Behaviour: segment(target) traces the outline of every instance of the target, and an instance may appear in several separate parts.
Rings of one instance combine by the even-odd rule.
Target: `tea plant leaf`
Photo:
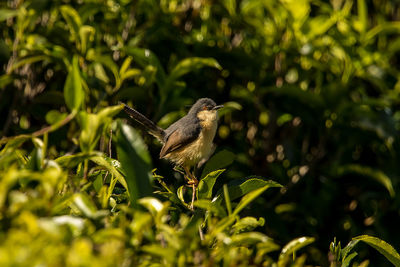
[[[66,80],[64,88],[64,96],[66,104],[71,111],[77,111],[80,107],[84,99],[84,91],[83,93],[81,78],[78,63],[78,57],[76,54],[73,58],[71,66],[67,77]]]
[[[247,233],[242,233],[233,235],[232,237],[232,241],[231,245],[238,246],[247,246],[259,243],[267,243],[270,239],[264,234],[257,232],[245,232]]]
[[[212,191],[215,184],[216,180],[225,170],[218,170],[211,172],[199,182],[198,189],[198,197],[201,199],[210,199],[212,195]]]
[[[357,164],[349,164],[347,165],[341,166],[338,170],[338,174],[341,175],[348,173],[354,173],[366,176],[371,178],[375,180],[384,186],[387,190],[392,198],[395,196],[395,192],[390,178],[382,171],[380,170],[374,169],[370,167]]]
[[[172,248],[171,247],[165,248],[159,245],[153,244],[151,245],[146,245],[142,247],[142,250],[154,256],[159,257],[166,260],[168,263],[173,264],[175,261],[176,255],[176,251]]]
[[[57,110],[51,110],[46,114],[45,118],[47,123],[50,124],[54,124],[63,120],[67,117],[68,114],[66,113],[62,113]]]
[[[123,109],[123,105],[117,105],[115,106],[111,106],[103,109],[96,114],[93,114],[82,111],[79,113],[78,120],[82,130],[79,137],[80,145],[82,151],[92,151],[97,145],[98,141],[100,138],[104,128],[111,122],[111,118],[117,114]]]
[[[103,167],[116,177],[120,183],[124,186],[124,188],[128,190],[128,187],[125,179],[117,168],[121,164],[113,159],[109,158],[102,153],[97,151],[92,151],[90,152],[83,152],[77,153],[73,155],[68,155],[57,158],[55,162],[62,166],[69,168],[72,168],[82,163],[87,160],[91,160],[98,165]]]
[[[314,242],[316,238],[310,237],[301,237],[295,239],[291,241],[286,245],[283,248],[279,256],[278,265],[280,267],[287,266],[287,264],[293,256],[295,252],[304,247]]]
[[[358,240],[366,243],[378,251],[383,255],[395,266],[400,266],[400,256],[398,252],[389,244],[382,240],[376,237],[366,235],[362,235],[360,236],[355,237],[351,240]]]
[[[359,254],[357,252],[353,252],[343,259],[342,258],[342,263],[341,267],[346,267],[350,266],[350,264],[354,257],[355,257]]]
[[[342,250],[341,248],[341,255],[342,261],[346,260],[347,257],[356,244],[360,241],[358,240],[354,240],[350,241]]]
[[[17,16],[19,12],[18,10],[8,9],[0,9],[0,22],[16,16]]]
[[[81,19],[78,13],[75,9],[68,5],[64,5],[60,7],[60,11],[67,24],[74,39],[74,40],[78,40],[79,34],[79,30],[82,24]]]
[[[271,187],[269,186],[271,185],[266,185],[262,187],[248,193],[244,196],[235,209],[232,214],[233,216],[236,215],[243,209],[251,202],[264,192],[266,190]]]
[[[66,155],[59,157],[56,159],[55,160],[56,163],[67,168],[72,168],[76,166],[86,160],[88,160],[94,157],[102,155],[102,153],[97,151],[93,151],[91,152],[81,152],[71,155]]]
[[[238,233],[246,231],[251,231],[255,229],[256,227],[263,226],[265,222],[265,219],[263,218],[262,217],[257,220],[256,218],[252,217],[244,217],[237,221],[232,227],[234,233]]]
[[[190,57],[192,58],[188,58],[184,59],[177,64],[173,69],[168,77],[168,82],[171,83],[187,73],[200,69],[207,66],[210,67],[216,68],[220,70],[222,69],[218,62],[214,59],[212,58],[208,58]]]
[[[201,177],[204,177],[211,172],[220,169],[222,169],[228,166],[233,162],[235,158],[235,154],[227,150],[222,150],[217,153],[210,158],[205,165],[202,173]]]
[[[255,176],[249,176],[251,177],[241,179],[237,179],[232,181],[228,184],[229,195],[231,200],[234,200],[252,191],[265,186],[272,187],[283,187],[280,184],[271,180],[265,180],[264,178]],[[223,196],[222,191],[221,189],[217,194],[217,198],[221,198]]]
[[[129,46],[125,48],[125,52],[129,55],[133,57],[133,60],[143,67],[150,65],[156,68],[156,79],[157,85],[161,88],[163,88],[165,84],[166,79],[166,75],[163,67],[155,54],[149,50],[135,47],[133,47]]]
[[[81,47],[81,51],[83,54],[86,53],[88,46],[89,42],[93,41],[94,36],[95,32],[95,28],[91,26],[87,25],[83,25],[79,30],[79,34],[81,42],[80,43]]]
[[[149,196],[152,192],[150,183],[151,165],[150,155],[149,154],[147,148],[140,135],[131,127],[120,122],[118,123],[117,146],[117,152],[118,158],[126,175],[126,180],[131,202],[132,205],[137,206],[137,200],[142,197]]]

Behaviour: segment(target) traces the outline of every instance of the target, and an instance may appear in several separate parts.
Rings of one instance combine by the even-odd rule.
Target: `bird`
[[[217,105],[211,98],[199,98],[191,107],[187,114],[172,124],[164,130],[155,123],[136,110],[123,103],[125,112],[133,119],[142,125],[148,133],[154,136],[163,144],[159,155],[160,159],[166,159],[175,165],[174,169],[177,170],[180,166],[184,171],[184,176],[187,180],[188,185],[192,186],[192,201],[190,207],[193,211],[193,205],[195,198],[198,181],[191,169],[196,167],[199,163],[207,160],[211,156],[215,149],[215,145],[213,142],[218,126],[218,111],[224,105]]]

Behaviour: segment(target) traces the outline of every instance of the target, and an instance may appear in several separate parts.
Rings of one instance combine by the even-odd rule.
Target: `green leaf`
[[[30,139],[31,139],[31,136],[27,135],[18,135],[20,136],[16,136],[9,138],[11,139],[4,139],[8,141],[7,142],[5,146],[0,152],[0,156],[1,156],[8,152],[12,151],[16,149],[20,146],[25,142]],[[0,142],[0,145],[4,143],[2,142]],[[0,141],[2,141],[1,138]]]
[[[164,209],[164,204],[159,200],[155,198],[151,197],[144,197],[146,198],[141,198],[138,202],[145,207],[151,212],[153,216],[155,216]]]
[[[89,114],[84,111],[78,112],[78,121],[82,130],[81,130],[79,138],[79,143],[80,147],[83,152],[88,152],[94,150],[100,137],[101,133],[101,120],[97,114]]]
[[[110,70],[114,76],[115,82],[116,83],[115,87],[119,87],[121,82],[121,78],[120,78],[118,66],[114,61],[111,56],[106,55],[96,54],[97,53],[92,54],[88,52],[88,60],[91,60],[95,62],[95,63],[99,63],[104,67]],[[103,79],[106,77],[102,77],[103,73],[98,73],[99,77],[99,78]],[[95,67],[98,69],[99,71],[99,67]]]
[[[352,252],[354,253],[349,254],[346,258],[342,259],[342,263],[341,267],[346,267],[350,266],[350,264],[353,258],[357,256],[359,254],[356,252]]]
[[[252,176],[247,178],[234,180],[229,183],[228,184],[229,195],[231,200],[234,200],[252,191],[265,186],[272,187],[282,187],[282,185],[271,180],[265,180],[264,178],[255,176]],[[218,198],[222,198],[222,189],[221,192],[219,190]]]
[[[359,241],[357,240],[354,240],[350,241],[343,249],[342,248],[340,253],[341,255],[342,261],[346,259],[350,252]]]
[[[176,252],[173,248],[169,247],[166,248],[161,246],[162,245],[151,244],[153,245],[146,245],[141,248],[143,251],[157,257],[159,257],[166,260],[168,263],[172,264],[175,262],[176,256]]]
[[[60,11],[67,24],[69,28],[74,41],[79,39],[79,31],[82,24],[81,19],[78,13],[75,9],[68,5],[64,5],[60,7]]]
[[[233,216],[236,215],[243,209],[251,202],[255,199],[270,187],[270,185],[266,185],[264,186],[253,191],[252,191],[244,196],[236,207],[232,214]]]
[[[222,207],[220,206],[213,205],[213,204],[210,200],[206,199],[200,199],[194,202],[194,206],[205,210],[213,212],[215,214],[222,214],[223,212]]]
[[[75,207],[85,216],[92,219],[97,219],[105,216],[108,215],[108,211],[104,210],[97,210],[96,206],[95,205],[89,196],[83,193],[79,193],[74,195],[72,204]]]
[[[210,199],[212,196],[212,191],[215,184],[216,180],[223,171],[224,173],[224,170],[217,170],[212,172],[211,172],[204,178],[199,182],[198,193],[198,197],[201,199]]]
[[[168,78],[168,83],[171,83],[170,84],[175,81],[182,76],[188,73],[202,68],[207,66],[216,68],[220,70],[222,69],[218,62],[214,59],[213,58],[209,58],[191,57],[192,58],[187,58],[180,61],[174,68],[171,72]]]
[[[378,251],[383,255],[395,266],[400,266],[400,256],[398,252],[389,244],[379,238],[366,235],[363,235],[355,237],[351,240],[358,240],[366,243]]]
[[[246,231],[251,231],[255,229],[256,227],[263,226],[265,222],[264,218],[262,218],[262,217],[257,220],[256,218],[252,217],[245,217],[243,218],[242,218],[233,225],[232,228],[234,232],[234,233],[238,233]]]
[[[108,157],[103,154],[102,154],[95,157],[90,158],[90,160],[103,167],[110,172],[113,176],[117,178],[117,179],[122,185],[125,189],[129,190],[127,183],[125,179],[122,175],[120,170],[121,166],[120,162],[114,159],[112,159]]]
[[[236,12],[236,0],[223,0],[222,3],[227,10],[230,16],[234,16]]]
[[[211,172],[220,169],[224,168],[228,166],[233,162],[235,158],[235,154],[227,150],[222,150],[210,158],[205,165],[201,177],[204,177]]]
[[[71,67],[68,74],[65,84],[64,89],[64,95],[65,101],[69,109],[73,111],[77,111],[81,106],[82,103],[84,99],[84,93],[82,88],[82,84],[78,62],[78,56],[74,55]]]
[[[67,168],[72,168],[78,165],[86,160],[88,160],[94,157],[104,155],[100,152],[96,151],[91,151],[93,152],[82,152],[71,155],[67,155],[59,157],[54,161],[58,163],[58,164]]]
[[[79,138],[81,150],[84,151],[91,151],[96,147],[101,135],[108,124],[112,122],[112,117],[119,113],[123,109],[123,105],[118,105],[114,106],[111,106],[103,109],[96,114],[89,114],[84,111],[79,112],[78,121],[80,125],[82,130]]]
[[[338,174],[341,175],[348,173],[354,173],[368,177],[369,177],[375,180],[381,184],[387,189],[389,193],[392,198],[395,196],[395,193],[391,180],[383,171],[366,166],[357,164],[348,164],[338,168]]]
[[[233,235],[232,237],[232,241],[231,245],[234,246],[247,246],[259,243],[265,243],[269,241],[271,239],[265,235],[259,232],[248,232],[246,233],[242,233]]]
[[[88,47],[89,42],[92,42],[94,38],[95,30],[95,28],[91,26],[87,25],[84,25],[79,28],[79,34],[81,42],[80,43],[81,47],[81,51],[83,54],[87,52],[86,51]]]
[[[16,16],[17,16],[19,12],[18,10],[8,9],[0,9],[0,22]]]
[[[14,79],[12,79],[14,78],[10,75],[5,74],[0,76],[0,89],[2,89],[8,85],[8,84],[12,83]]]
[[[66,118],[68,114],[66,113],[62,113],[57,110],[51,110],[46,114],[45,118],[47,123],[50,124],[54,124],[61,121]]]
[[[151,165],[151,159],[149,153],[145,144],[141,137],[136,130],[129,126],[118,122],[119,130],[117,136],[117,152],[118,158],[126,175],[126,180],[132,205],[137,206],[137,199],[150,195],[152,191],[150,183]]]
[[[288,266],[287,265],[287,264],[293,256],[296,251],[314,242],[316,238],[310,237],[301,237],[293,240],[288,243],[282,250],[279,257],[278,263],[278,267]]]
[[[90,160],[98,165],[103,167],[110,172],[113,176],[117,178],[120,183],[128,190],[128,186],[124,178],[119,170],[120,164],[117,160],[109,158],[102,153],[97,151],[93,151],[89,152],[83,152],[77,153],[73,155],[68,155],[60,157],[55,160],[56,163],[67,168],[72,168],[82,163],[86,160]]]
[[[155,73],[156,81],[157,85],[161,88],[165,87],[166,76],[165,72],[159,60],[155,54],[149,50],[135,47],[128,46],[125,48],[125,52],[129,55],[133,57],[133,61],[134,61],[144,68],[150,65],[156,68],[156,75]]]

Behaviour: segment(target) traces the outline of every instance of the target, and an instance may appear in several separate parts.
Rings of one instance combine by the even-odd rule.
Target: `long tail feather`
[[[150,134],[154,136],[163,143],[164,143],[165,131],[143,115],[143,114],[121,102],[120,103],[120,104],[124,104],[124,110],[130,117],[144,126],[145,130],[147,130],[149,134]]]

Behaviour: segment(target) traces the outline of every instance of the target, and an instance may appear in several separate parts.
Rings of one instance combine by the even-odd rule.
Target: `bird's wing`
[[[196,140],[199,135],[201,129],[199,125],[198,126],[197,124],[190,127],[180,128],[174,130],[167,138],[160,152],[160,158],[162,158],[167,155],[167,154],[177,150]]]

